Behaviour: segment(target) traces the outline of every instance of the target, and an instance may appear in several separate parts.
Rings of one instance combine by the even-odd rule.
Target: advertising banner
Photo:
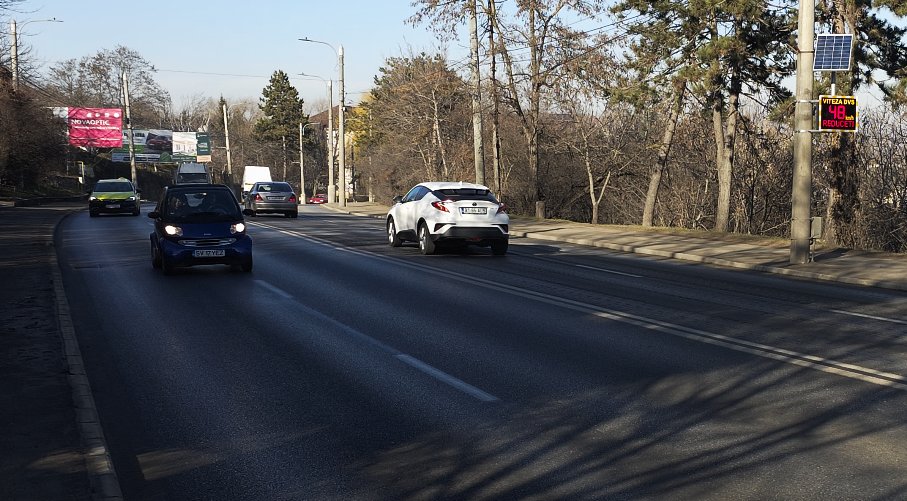
[[[136,163],[167,163],[171,161],[172,136],[173,132],[168,130],[140,129],[133,129],[133,140]],[[111,161],[127,163],[130,161],[128,151],[129,145],[128,130],[122,130],[122,145],[111,152]]]
[[[200,132],[196,134],[197,150],[197,162],[212,162],[211,153],[210,138],[208,132]]]
[[[195,162],[197,153],[197,141],[195,132],[173,132],[173,144],[172,142],[173,153],[172,157],[175,162]]]
[[[67,113],[69,136],[69,145],[83,147],[116,148],[121,146],[122,140],[122,113],[120,109],[85,108],[69,107]]]

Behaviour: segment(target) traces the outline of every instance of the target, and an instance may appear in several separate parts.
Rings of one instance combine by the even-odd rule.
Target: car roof
[[[112,179],[101,179],[97,180],[98,183],[105,182],[131,182],[129,179],[122,177],[118,178]]]
[[[425,182],[419,184],[433,191],[435,190],[448,189],[456,189],[463,188],[468,189],[489,190],[489,188],[483,185],[465,182]]]

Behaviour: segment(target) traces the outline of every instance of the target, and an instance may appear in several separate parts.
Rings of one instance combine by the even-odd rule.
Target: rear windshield
[[[292,192],[292,188],[288,183],[278,182],[272,183],[265,183],[259,184],[258,189],[259,191],[268,192]]]
[[[205,173],[178,173],[178,182],[183,183],[208,183],[208,175]]]
[[[440,189],[434,191],[435,196],[440,199],[445,199],[454,201],[463,200],[480,200],[494,202],[496,203],[497,201],[493,194],[488,189],[460,188],[452,188],[450,189]]]
[[[132,184],[128,182],[98,182],[95,187],[93,191],[100,192],[129,192],[133,191]]]

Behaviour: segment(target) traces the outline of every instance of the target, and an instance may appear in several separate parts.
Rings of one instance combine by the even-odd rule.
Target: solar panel
[[[816,40],[814,63],[814,71],[845,71],[850,69],[853,34],[818,34]]]

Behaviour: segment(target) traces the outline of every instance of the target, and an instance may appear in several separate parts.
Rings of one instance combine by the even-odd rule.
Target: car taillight
[[[446,201],[435,201],[437,202],[432,202],[431,205],[436,209],[443,212],[449,212],[449,211],[445,205],[444,205]]]
[[[256,194],[255,197],[255,201],[263,201],[263,199],[260,194]]]
[[[291,195],[288,200],[289,202],[294,203],[298,200],[297,199],[295,195]]]
[[[497,212],[500,213],[507,213],[507,209],[505,204],[503,203],[499,203],[498,209]]]

